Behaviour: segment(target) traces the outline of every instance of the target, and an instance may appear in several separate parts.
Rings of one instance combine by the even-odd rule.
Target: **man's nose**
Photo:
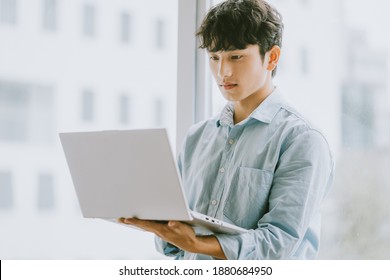
[[[221,59],[219,62],[218,69],[218,77],[221,78],[228,77],[232,75],[232,72],[231,65],[227,62]]]

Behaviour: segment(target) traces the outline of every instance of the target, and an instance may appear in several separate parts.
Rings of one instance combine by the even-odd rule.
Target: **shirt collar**
[[[277,88],[249,115],[249,117],[242,122],[246,122],[249,119],[255,119],[261,122],[270,123],[282,106],[283,100],[281,94]],[[217,126],[232,126],[233,122],[234,106],[232,102],[228,102],[222,111],[218,120],[217,121]]]

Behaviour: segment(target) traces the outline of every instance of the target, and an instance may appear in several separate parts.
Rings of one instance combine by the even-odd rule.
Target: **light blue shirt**
[[[315,259],[319,249],[322,203],[333,182],[334,164],[328,144],[323,135],[311,125],[296,111],[285,102],[279,92],[275,89],[252,113],[246,120],[234,125],[233,120],[233,105],[228,103],[219,117],[196,124],[190,129],[178,160],[179,168],[190,208],[195,211],[250,229],[248,233],[236,235],[216,234],[225,254],[228,259]],[[179,259],[212,259],[208,256],[185,252],[156,238],[156,243],[159,250],[167,255],[174,256]]]

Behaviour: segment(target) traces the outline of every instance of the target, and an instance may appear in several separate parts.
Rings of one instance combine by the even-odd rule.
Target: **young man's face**
[[[265,55],[264,60],[261,57],[258,45],[249,45],[244,49],[227,51],[209,52],[210,62],[210,67],[214,77],[223,95],[227,100],[235,102],[240,102],[248,100],[252,100],[260,99],[269,94],[269,87],[272,82],[271,75],[268,64],[268,54]]]

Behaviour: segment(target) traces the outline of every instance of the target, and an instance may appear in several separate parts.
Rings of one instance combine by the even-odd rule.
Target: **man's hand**
[[[176,221],[170,221],[166,223],[162,223],[157,221],[142,220],[134,218],[120,218],[118,222],[138,227],[144,230],[155,234],[162,239],[172,244],[181,249],[189,252],[209,255],[221,259],[227,259],[216,237],[212,235],[206,236],[197,236],[194,230],[190,225]]]

